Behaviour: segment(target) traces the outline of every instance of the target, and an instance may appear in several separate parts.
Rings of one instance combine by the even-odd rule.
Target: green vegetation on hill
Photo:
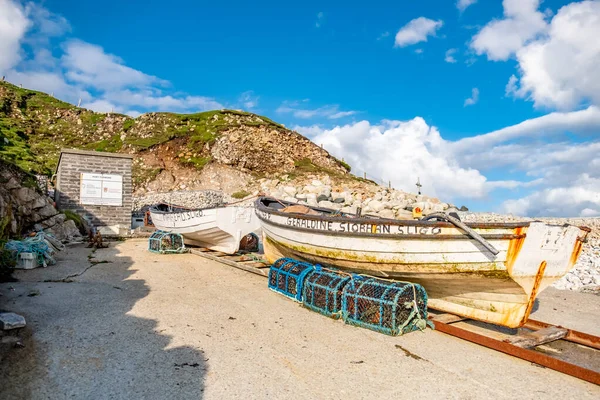
[[[13,163],[21,169],[33,173],[51,175],[56,168],[61,148],[74,148],[107,152],[129,152],[144,153],[159,145],[174,141],[171,151],[178,155],[174,157],[178,163],[200,169],[212,161],[211,147],[223,132],[234,128],[263,126],[290,132],[287,128],[265,117],[247,112],[234,110],[216,110],[192,114],[152,113],[142,115],[134,119],[124,115],[113,113],[96,113],[59,100],[45,93],[24,89],[6,82],[0,82],[0,159]],[[156,177],[161,169],[140,167],[134,170],[134,182],[148,182]],[[326,171],[309,161],[301,160],[296,167],[296,173]],[[338,160],[339,164],[349,171],[351,167]]]

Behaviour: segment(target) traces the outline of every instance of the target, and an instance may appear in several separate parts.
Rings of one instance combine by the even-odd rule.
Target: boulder
[[[368,203],[368,208],[376,212],[380,212],[381,211],[385,208],[384,204],[377,200],[373,200]]]
[[[379,212],[378,213],[379,216],[383,218],[394,219],[395,219],[395,214],[393,210],[388,209],[384,209]]]
[[[323,195],[325,194],[320,194],[316,199],[318,203],[320,203],[324,201],[328,201],[329,200],[329,196]]]
[[[319,187],[325,185],[319,180],[314,180],[311,182],[312,186]]]
[[[313,185],[308,185],[303,188],[303,192],[306,193],[311,193],[318,194],[321,192],[321,188]]]
[[[328,198],[332,197],[331,196],[331,187],[329,186],[322,186],[320,192],[320,194],[325,196]]]
[[[292,186],[286,186],[282,188],[283,192],[284,192],[289,196],[294,196],[297,194],[297,190],[296,187]]]
[[[345,206],[340,209],[342,212],[350,214],[356,214],[357,210],[357,207],[353,206]]]
[[[318,201],[318,203],[319,207],[328,208],[332,209],[334,205],[335,204],[330,201],[324,200],[320,201]]]
[[[22,204],[28,203],[32,201],[38,199],[39,195],[36,191],[30,188],[26,187],[22,187],[18,189],[17,188],[15,195],[18,201]]]
[[[336,197],[333,199],[333,203],[339,204],[343,204],[345,203],[345,199],[342,197]]]
[[[396,211],[395,216],[396,219],[413,219],[412,211],[408,211],[403,209],[400,209]]]

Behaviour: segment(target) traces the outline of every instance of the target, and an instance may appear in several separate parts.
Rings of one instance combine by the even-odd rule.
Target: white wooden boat
[[[528,318],[538,293],[572,269],[581,251],[583,242],[590,230],[584,227],[550,225],[540,222],[498,223],[471,223],[465,228],[476,231],[494,251],[490,250],[453,224],[444,221],[402,220],[361,217],[326,209],[311,207],[311,214],[289,212],[293,203],[262,197],[256,201],[256,211],[262,225],[263,243],[266,258],[271,263],[282,256],[370,275],[415,282],[424,286],[428,294],[430,308],[466,317],[509,327],[520,327]]]
[[[229,254],[235,253],[239,250],[241,238],[251,233],[260,234],[260,224],[252,207],[242,207],[230,206],[201,209],[188,209],[167,204],[158,204],[149,208],[152,222],[157,229],[182,234],[186,244],[203,247]]]

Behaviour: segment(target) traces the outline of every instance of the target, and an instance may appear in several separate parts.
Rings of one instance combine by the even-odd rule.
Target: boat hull
[[[229,254],[233,254],[238,251],[241,238],[250,233],[260,234],[260,224],[252,208],[242,207],[219,207],[209,209],[195,210],[159,211],[155,209],[150,210],[152,221],[157,229],[182,234],[186,244],[207,248]]]
[[[496,256],[462,231],[447,223],[419,221],[400,221],[380,219],[351,219],[290,214],[271,210],[257,202],[257,214],[261,221],[265,254],[268,261],[272,262],[281,257],[288,257],[354,272],[418,283],[424,286],[428,293],[430,308],[508,327],[517,327],[523,324],[531,311],[537,294],[572,268],[580,252],[583,238],[587,232],[573,226],[552,226],[537,222],[520,224],[472,224],[472,228],[500,251]]]

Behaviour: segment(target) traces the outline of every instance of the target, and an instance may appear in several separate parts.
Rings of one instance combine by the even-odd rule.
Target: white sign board
[[[81,173],[80,203],[90,205],[99,205],[122,206],[122,175],[114,175],[87,173]]]

